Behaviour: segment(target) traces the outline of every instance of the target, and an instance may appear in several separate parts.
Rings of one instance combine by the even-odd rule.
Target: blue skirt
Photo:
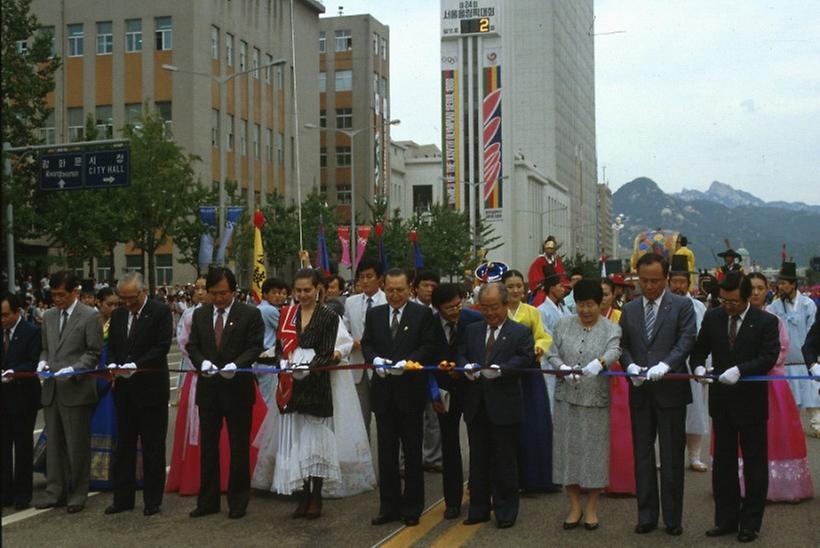
[[[91,463],[90,486],[91,490],[106,490],[113,488],[113,473],[114,451],[116,447],[117,437],[117,427],[116,410],[110,381],[103,379],[97,379],[97,388],[99,400],[91,420]]]
[[[555,492],[560,489],[552,482],[552,444],[553,430],[548,395],[543,375],[539,374],[523,374],[521,380],[523,396],[524,414],[520,429],[518,453],[519,487],[524,492]]]

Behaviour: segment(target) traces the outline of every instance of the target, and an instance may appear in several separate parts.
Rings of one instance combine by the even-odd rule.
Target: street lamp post
[[[351,280],[354,280],[357,260],[356,253],[356,245],[357,239],[355,209],[355,161],[354,138],[359,134],[365,131],[376,129],[376,126],[367,126],[353,130],[349,130],[337,128],[323,128],[316,124],[306,123],[303,127],[310,129],[324,131],[331,129],[336,132],[347,136],[350,142],[350,151],[351,155],[350,168],[350,190],[351,194],[350,203],[350,234]],[[388,125],[398,125],[401,121],[397,119],[388,121]]]
[[[613,253],[614,259],[619,259],[619,234],[620,230],[624,227],[624,221],[626,220],[626,216],[622,214],[618,214],[614,219],[614,221],[611,226],[612,226],[613,238]]]
[[[219,220],[218,233],[220,240],[223,235],[225,227],[225,203],[226,199],[225,192],[225,180],[227,172],[227,138],[222,134],[227,125],[227,83],[239,76],[281,65],[286,63],[287,59],[277,59],[272,62],[261,66],[222,76],[217,76],[207,73],[181,69],[175,65],[163,64],[162,69],[172,72],[208,77],[217,82],[220,90],[220,111],[219,118],[220,128],[219,132],[220,160],[220,171],[218,185],[219,202],[218,211]]]

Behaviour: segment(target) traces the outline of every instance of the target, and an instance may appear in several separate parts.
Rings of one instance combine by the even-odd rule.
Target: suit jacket
[[[77,370],[92,370],[99,366],[103,343],[102,326],[98,311],[77,301],[74,312],[70,315],[62,334],[60,334],[60,318],[63,311],[55,307],[44,312],[42,331],[42,348],[40,359],[48,362],[51,371],[55,373],[61,369],[70,366]],[[42,403],[45,407],[54,403],[56,397],[65,406],[91,405],[97,402],[96,379],[87,375],[80,375],[57,381],[54,377],[45,379],[42,384]]]
[[[362,350],[365,361],[371,364],[374,358],[379,357],[396,362],[402,360],[412,360],[425,365],[431,364],[435,356],[435,350],[433,333],[434,321],[430,308],[408,301],[402,314],[396,338],[392,339],[389,325],[390,305],[386,304],[374,307],[367,313],[362,341]],[[385,378],[373,375],[371,389],[371,399],[373,411],[379,413],[387,412],[392,400],[403,412],[422,412],[428,400],[426,375],[416,373],[406,373],[400,376],[389,375]]]
[[[742,376],[766,375],[776,362],[780,351],[778,319],[769,313],[750,306],[738,330],[734,348],[730,348],[728,341],[729,318],[724,308],[720,307],[706,312],[691,359],[692,368],[704,365],[707,355],[712,354],[712,365],[717,375],[735,366],[739,368]],[[768,382],[740,382],[732,386],[715,381],[709,388],[709,412],[712,417],[727,417],[736,423],[751,423],[768,420]]]
[[[434,327],[435,357],[432,361],[437,364],[443,361],[458,362],[458,350],[460,342],[465,339],[467,327],[473,323],[482,321],[481,313],[465,308],[460,313],[456,335],[456,342],[452,345],[448,344],[446,333],[438,315],[434,315]],[[457,400],[459,404],[463,404],[463,396],[467,387],[466,383],[471,382],[461,373],[456,373],[452,376],[449,372],[437,371],[435,377],[440,388],[447,390],[453,399]]]
[[[810,367],[818,361],[818,354],[820,354],[820,309],[819,307],[816,313],[814,322],[810,328],[801,350],[807,367]]]
[[[10,340],[8,352],[2,354],[2,371],[11,369],[17,372],[35,372],[41,349],[41,333],[39,327],[21,318]],[[39,379],[36,377],[16,379],[1,385],[0,390],[2,397],[2,407],[4,415],[13,415],[36,411],[40,406],[41,389]]]
[[[651,367],[663,361],[670,367],[670,373],[688,373],[686,362],[693,346],[697,332],[695,315],[692,303],[688,298],[675,295],[666,289],[659,305],[651,339],[647,337],[645,326],[645,313],[642,298],[636,299],[625,305],[620,318],[620,325],[622,332],[621,345],[622,351],[621,362],[625,368],[634,363],[642,367]],[[646,382],[637,388],[630,382],[630,405],[634,407],[644,405],[648,402],[658,407],[669,407],[684,406],[692,401],[691,389],[688,383],[682,382],[660,381],[658,382]]]
[[[129,309],[123,308],[116,309],[112,314],[109,331],[107,362],[116,364],[135,363],[139,369],[150,369],[151,372],[140,372],[129,378],[118,377],[114,385],[114,398],[117,406],[142,407],[168,403],[169,397],[169,383],[167,355],[170,349],[172,329],[172,313],[168,306],[158,301],[148,298],[141,313],[132,328],[130,338],[128,332]]]
[[[496,425],[510,425],[520,423],[523,417],[523,399],[519,375],[513,370],[531,368],[535,362],[534,353],[534,340],[531,329],[508,318],[504,323],[496,338],[489,359],[485,360],[487,324],[484,320],[470,324],[459,346],[457,365],[461,367],[468,363],[476,363],[482,366],[499,365],[504,371],[501,376],[495,379],[486,379],[482,376],[473,381],[467,381],[464,403],[464,418],[467,423],[471,423],[476,417],[482,403],[485,405],[489,421]]]
[[[187,349],[191,362],[196,369],[201,370],[203,361],[208,360],[220,368],[229,363],[234,363],[239,368],[250,368],[263,349],[264,327],[260,313],[256,308],[240,302],[235,298],[225,321],[220,348],[216,346],[213,321],[214,307],[210,304],[201,306],[194,311]],[[196,404],[205,407],[227,406],[232,408],[243,407],[251,407],[255,400],[254,374],[238,373],[231,379],[226,379],[218,374],[208,377],[204,376],[199,379],[197,389]]]

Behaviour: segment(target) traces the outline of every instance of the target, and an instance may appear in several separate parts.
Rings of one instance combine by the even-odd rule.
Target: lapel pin
[[[408,326],[405,326],[404,329],[404,331],[407,331],[408,330]]]

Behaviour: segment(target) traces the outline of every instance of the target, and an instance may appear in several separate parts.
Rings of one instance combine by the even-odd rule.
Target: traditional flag
[[[417,233],[415,230],[411,230],[409,236],[413,248],[414,256],[414,265],[417,270],[424,267],[424,260],[419,248],[418,241]]]
[[[349,267],[351,266],[350,249],[350,228],[340,226],[336,228],[342,251],[342,255],[340,263],[345,266]]]
[[[324,276],[330,276],[330,260],[325,235],[323,222],[320,220],[317,242],[317,267],[320,268]]]
[[[383,235],[384,227],[382,223],[378,222],[375,226],[375,231],[378,238],[378,249],[379,259],[382,265],[383,272],[386,272],[389,268],[389,263],[384,247]]]
[[[262,299],[262,286],[267,277],[261,233],[261,229],[265,221],[263,213],[257,210],[254,216],[253,223],[255,227],[254,234],[254,253],[253,280],[251,289],[252,295],[258,305]]]
[[[371,226],[359,226],[357,229],[357,236],[356,259],[356,268],[358,268],[363,256],[371,230]]]
[[[235,226],[239,219],[244,208],[240,206],[227,207],[227,212],[225,226],[218,250],[217,249],[216,263],[221,265],[225,264],[225,256],[227,248],[231,240]]]
[[[298,335],[296,323],[299,309],[299,305],[292,305],[283,308],[281,312],[279,324],[277,332],[277,339],[281,346],[282,354],[285,359],[289,359],[292,353],[298,347]],[[291,374],[287,373],[278,373],[278,383],[275,396],[277,406],[281,412],[284,412],[293,393],[293,379]]]
[[[216,211],[216,207],[200,207],[199,210],[201,222],[206,225],[206,231],[201,235],[198,258],[198,264],[201,271],[204,271],[213,261],[214,244],[213,229],[217,224]]]

